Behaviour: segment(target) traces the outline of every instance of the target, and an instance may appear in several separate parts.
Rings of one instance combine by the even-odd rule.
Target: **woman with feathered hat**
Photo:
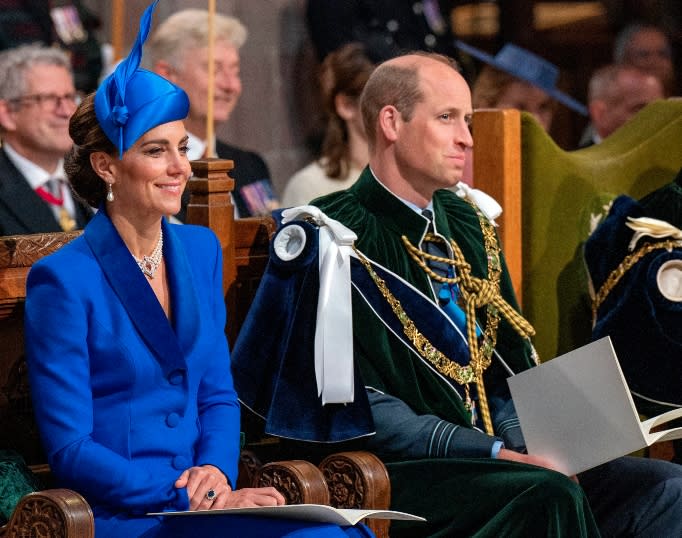
[[[186,154],[188,139],[183,123],[190,105],[186,92],[158,75],[138,68],[156,2],[145,11],[134,49],[109,78],[79,106],[69,125],[74,144],[65,165],[73,190],[99,210],[81,236],[35,265],[28,276],[25,326],[27,355],[35,412],[49,462],[58,484],[82,493],[93,509],[97,537],[180,536],[371,536],[364,526],[346,528],[298,521],[209,514],[211,510],[229,507],[282,505],[285,499],[273,488],[235,489],[239,451],[239,406],[232,382],[228,346],[224,335],[225,311],[222,289],[222,259],[219,241],[207,227],[171,225],[163,217],[176,213],[191,170]],[[149,516],[150,512],[207,510],[206,514],[192,517]]]

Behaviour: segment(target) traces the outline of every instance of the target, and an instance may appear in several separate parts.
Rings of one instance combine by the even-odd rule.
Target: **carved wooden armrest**
[[[3,538],[21,538],[25,537],[46,538],[94,538],[94,521],[92,512],[87,502],[80,494],[68,489],[49,489],[27,494],[20,500],[4,530]]]
[[[237,484],[238,489],[249,487],[254,487],[257,473],[262,466],[262,463],[259,457],[252,450],[246,449],[242,449],[240,453]]]
[[[333,454],[324,459],[319,466],[330,490],[330,505],[339,508],[389,509],[391,492],[388,473],[383,463],[379,458],[370,452],[362,451],[349,451]],[[378,538],[388,538],[389,520],[370,519],[365,522],[373,531]]]
[[[320,504],[329,505],[329,491],[322,472],[312,463],[302,460],[289,460],[265,464],[258,470],[255,476],[254,487],[273,486],[285,497],[287,504]]]

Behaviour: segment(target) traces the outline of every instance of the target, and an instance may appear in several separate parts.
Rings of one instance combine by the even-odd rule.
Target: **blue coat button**
[[[185,375],[183,371],[184,370],[175,370],[168,375],[168,380],[170,384],[175,385],[179,385],[183,382]]]
[[[180,417],[178,413],[173,412],[169,414],[168,414],[166,418],[166,423],[169,427],[173,428],[177,426],[180,421]]]

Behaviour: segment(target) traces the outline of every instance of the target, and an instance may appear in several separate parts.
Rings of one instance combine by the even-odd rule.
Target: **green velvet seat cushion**
[[[25,495],[33,491],[40,490],[41,485],[38,479],[31,471],[26,464],[21,456],[17,452],[10,450],[0,450],[0,524],[4,524],[10,517],[20,499]]]

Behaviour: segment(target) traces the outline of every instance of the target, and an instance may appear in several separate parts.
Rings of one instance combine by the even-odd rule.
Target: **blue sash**
[[[402,278],[368,259],[377,274],[385,283],[389,291],[400,303],[408,317],[427,340],[447,357],[462,366],[467,366],[470,361],[469,348],[464,331],[437,305],[417,289]],[[429,368],[445,378],[461,398],[465,398],[464,388],[451,379],[438,372],[430,362],[419,354],[412,342],[403,331],[403,326],[386,299],[381,293],[366,269],[359,260],[353,258],[351,265],[351,277],[354,288],[384,325],[411,349],[418,358]],[[472,383],[469,388],[471,398],[476,398],[476,385]]]

